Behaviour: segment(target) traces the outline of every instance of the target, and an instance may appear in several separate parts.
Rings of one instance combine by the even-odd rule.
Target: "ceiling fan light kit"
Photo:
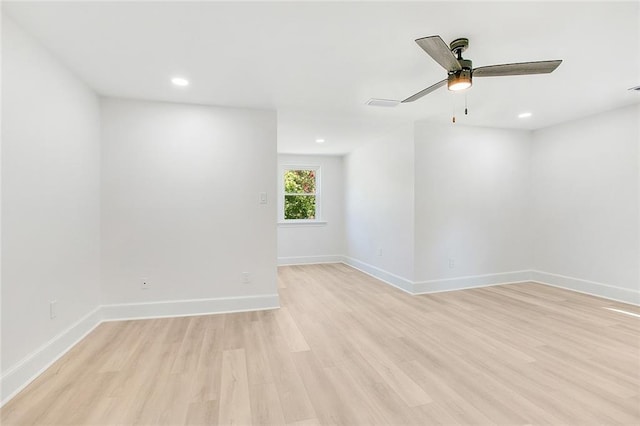
[[[448,90],[453,91],[458,91],[466,89],[472,86],[472,73],[470,69],[463,69],[450,74],[449,75],[447,80],[447,84]]]
[[[436,35],[414,40],[419,46],[447,71],[447,78],[426,88],[402,101],[402,103],[413,102],[445,85],[451,91],[458,91],[470,88],[473,82],[473,77],[489,77],[551,73],[561,64],[562,60],[541,61],[495,65],[473,68],[471,60],[463,58],[462,53],[469,47],[469,40],[465,38],[459,38],[447,45],[440,36]]]

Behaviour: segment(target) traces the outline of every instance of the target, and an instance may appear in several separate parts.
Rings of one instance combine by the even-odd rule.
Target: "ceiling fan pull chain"
[[[455,96],[452,96],[452,122],[455,123],[456,123],[455,110]]]
[[[467,100],[467,93],[465,93],[465,109],[464,111],[465,115],[468,115]]]

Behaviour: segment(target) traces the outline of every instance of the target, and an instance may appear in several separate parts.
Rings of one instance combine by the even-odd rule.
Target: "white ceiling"
[[[459,124],[509,128],[534,129],[640,101],[640,93],[626,90],[640,83],[639,2],[538,2],[469,2],[373,2],[224,3],[220,2],[3,2],[3,10],[101,95],[130,98],[258,108],[277,108],[279,115],[279,152],[342,154],[402,123],[418,120],[449,122],[455,106]],[[446,73],[413,42],[416,38],[439,34],[447,42],[459,37],[469,37],[470,46],[465,55],[479,65],[563,58],[564,62],[553,74],[545,75],[476,79],[468,92],[469,116],[463,116],[464,95],[450,93],[444,88],[411,104],[388,108],[365,106],[369,98],[402,99],[446,77]],[[174,88],[168,80],[175,75],[185,76],[192,82],[188,88]],[[525,110],[534,114],[526,120],[515,117]],[[319,136],[327,141],[320,146],[314,142]]]

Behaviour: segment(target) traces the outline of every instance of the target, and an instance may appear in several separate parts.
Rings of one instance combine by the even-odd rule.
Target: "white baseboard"
[[[321,255],[319,256],[306,256],[284,257],[278,257],[278,266],[297,265],[312,264],[335,263],[339,263],[343,262],[343,255]]]
[[[164,301],[144,303],[116,304],[102,306],[103,317],[105,321],[136,319],[189,316],[250,311],[273,309],[279,308],[279,298],[278,294],[267,295],[203,299]]]
[[[409,280],[362,261],[345,256],[343,256],[343,263],[386,283],[406,292],[413,295],[413,282]]]
[[[6,371],[0,378],[0,406],[2,406],[16,395],[79,342],[102,322],[102,313],[100,307],[96,308],[50,340]]]
[[[344,256],[343,263],[408,293],[413,295],[433,293],[524,282],[535,282],[607,299],[640,306],[640,290],[633,290],[587,280],[534,270],[526,270],[440,279],[415,282],[356,259]]]
[[[552,286],[587,294],[612,300],[636,305],[640,305],[640,290],[635,290],[617,287],[601,283],[562,275],[533,270],[531,272],[531,281]]]
[[[439,279],[416,282],[413,283],[413,294],[425,294],[452,291],[466,289],[524,282],[531,281],[531,270],[517,271],[458,277],[443,279]]]
[[[377,267],[356,259],[344,256],[342,262],[373,277],[413,295],[434,293],[497,285],[530,281],[531,271],[527,270],[490,274],[458,277],[453,278],[422,281],[416,282],[389,272]]]
[[[101,305],[10,368],[7,372],[0,377],[0,407],[5,404],[84,338],[100,324],[105,321],[202,315],[274,309],[279,307],[279,297],[276,293],[272,295],[186,300],[110,305]]]

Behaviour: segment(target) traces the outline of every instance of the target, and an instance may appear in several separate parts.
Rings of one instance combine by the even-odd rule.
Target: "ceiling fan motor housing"
[[[466,38],[459,38],[452,41],[449,46],[451,51],[455,54],[464,52],[468,47],[469,45],[469,40]]]

